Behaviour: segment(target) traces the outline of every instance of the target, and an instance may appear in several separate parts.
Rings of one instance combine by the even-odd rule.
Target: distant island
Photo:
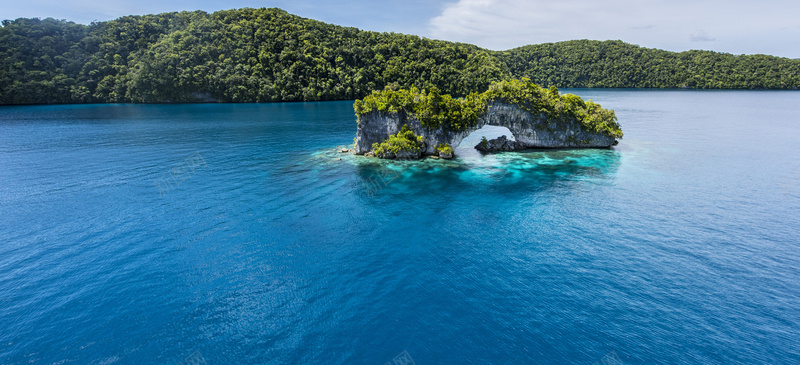
[[[0,104],[108,103],[259,102],[338,100],[353,100],[385,88],[440,90],[444,94],[462,97],[474,91],[488,89],[492,82],[526,77],[536,84],[560,87],[639,88],[797,89],[800,85],[800,60],[761,55],[735,55],[706,51],[671,52],[644,48],[617,41],[596,41],[582,40],[526,46],[506,51],[492,51],[468,44],[434,40],[411,35],[362,31],[355,28],[338,26],[296,16],[279,9],[245,9],[208,13],[200,11],[124,17],[115,20],[84,25],[62,20],[30,18],[3,21],[0,30]]]
[[[516,150],[530,148],[606,148],[617,144],[617,139],[622,138],[623,134],[614,111],[605,109],[590,100],[586,101],[573,94],[561,94],[555,86],[548,89],[538,86],[527,79],[502,81],[494,83],[483,93],[472,93],[463,98],[453,98],[434,87],[428,92],[411,89],[377,91],[353,104],[357,118],[357,135],[354,141],[354,152],[382,158],[417,159],[426,156],[436,156],[447,159],[454,157],[453,147],[458,146],[464,137],[486,125],[493,125],[507,127],[515,137],[516,141],[508,141],[504,136],[496,140],[482,142],[480,148],[485,151],[498,150]]]

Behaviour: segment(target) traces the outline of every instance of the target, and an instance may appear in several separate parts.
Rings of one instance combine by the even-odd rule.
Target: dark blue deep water
[[[626,137],[612,150],[552,150],[472,156],[457,161],[383,162],[336,152],[336,147],[352,143],[356,127],[351,102],[224,105],[107,105],[0,107],[0,364],[647,364],[800,364],[800,92],[571,90],[616,110]]]

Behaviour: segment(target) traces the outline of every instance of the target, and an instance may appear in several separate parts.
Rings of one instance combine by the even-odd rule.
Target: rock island
[[[354,152],[384,158],[417,158],[428,156],[452,157],[453,151],[466,136],[486,125],[502,126],[508,128],[516,139],[515,143],[499,143],[493,140],[488,145],[502,145],[497,149],[508,150],[535,148],[608,148],[617,144],[623,134],[614,111],[604,108],[590,100],[585,101],[575,94],[561,94],[556,87],[543,88],[526,79],[495,82],[483,93],[472,93],[462,98],[454,98],[433,87],[428,92],[414,88],[409,89],[376,91],[361,100],[356,100],[354,107],[357,118],[357,133],[354,143]]]

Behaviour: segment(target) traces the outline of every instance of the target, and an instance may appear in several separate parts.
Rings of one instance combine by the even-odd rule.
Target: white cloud
[[[711,42],[716,41],[716,38],[713,38],[708,35],[704,30],[699,29],[695,31],[690,35],[690,40],[693,42]]]
[[[431,33],[435,37],[481,44],[491,48],[506,48],[535,42],[539,43],[550,40],[560,40],[568,36],[564,26],[558,24],[564,19],[571,19],[575,22],[585,22],[588,27],[598,22],[588,14],[596,10],[587,5],[586,10],[574,7],[575,0],[553,1],[494,0],[462,0],[446,7],[440,16],[431,19]]]
[[[656,0],[645,2],[634,0],[460,0],[445,6],[440,14],[430,20],[429,35],[434,38],[472,43],[489,49],[502,50],[526,45],[575,39],[593,39],[600,40],[617,39],[648,47],[672,50],[687,50],[697,46],[697,42],[707,42],[719,51],[737,53],[767,53],[792,57],[800,57],[800,45],[796,41],[800,36],[800,20],[794,15],[800,13],[800,2],[793,0],[775,0],[759,3],[743,0]]]

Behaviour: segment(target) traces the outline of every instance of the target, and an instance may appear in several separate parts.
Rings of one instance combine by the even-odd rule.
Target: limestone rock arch
[[[363,154],[372,150],[373,143],[380,143],[399,131],[405,124],[417,134],[424,137],[426,144],[424,153],[429,155],[434,154],[437,145],[447,143],[455,149],[467,135],[487,125],[503,126],[509,129],[521,148],[609,148],[617,143],[616,138],[604,134],[585,130],[577,121],[565,122],[551,120],[544,115],[534,115],[515,105],[497,102],[491,102],[485,114],[480,117],[475,125],[462,131],[447,130],[442,127],[432,130],[423,127],[420,121],[404,112],[396,113],[385,113],[374,111],[362,115],[358,126],[355,144],[355,153]]]

